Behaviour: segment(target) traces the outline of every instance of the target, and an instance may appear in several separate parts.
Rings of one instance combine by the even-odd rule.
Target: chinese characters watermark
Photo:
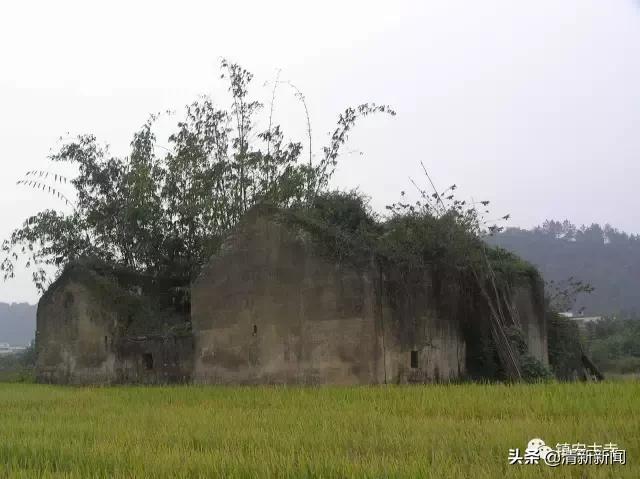
[[[523,452],[518,448],[509,449],[508,461],[509,465],[522,464],[545,464],[552,467],[560,465],[603,465],[626,464],[626,450],[619,448],[617,444],[611,443],[600,444],[594,443],[589,445],[580,443],[573,444],[565,443],[557,443],[554,449],[548,445],[541,439],[535,438],[530,440],[526,448]]]

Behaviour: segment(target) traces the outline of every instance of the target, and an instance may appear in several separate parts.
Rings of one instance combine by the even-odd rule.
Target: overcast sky
[[[127,2],[46,1],[4,2],[0,19],[0,134],[2,170],[0,177],[0,237],[5,238],[26,216],[44,208],[58,206],[51,198],[14,185],[28,169],[52,169],[45,158],[62,134],[92,133],[111,145],[113,153],[125,154],[132,134],[152,112],[181,108],[202,93],[224,101],[224,87],[217,76],[220,56],[237,61],[255,74],[256,96],[268,102],[268,88],[262,85],[282,69],[281,78],[293,81],[307,96],[316,146],[321,146],[343,107],[369,101],[391,104],[399,114],[394,118],[366,118],[352,136],[348,148],[364,152],[343,157],[335,182],[340,188],[361,187],[377,209],[397,199],[400,190],[411,191],[409,176],[421,180],[419,161],[426,163],[437,185],[458,184],[461,196],[491,200],[496,214],[512,213],[511,225],[530,227],[548,218],[569,219],[576,223],[606,222],[629,232],[640,233],[637,187],[640,170],[640,2],[632,0],[549,0],[333,1],[311,2],[289,1]],[[276,108],[277,119],[296,137],[304,132],[304,111],[284,89]],[[9,283],[0,283],[0,301],[36,301],[38,296],[25,273]]]

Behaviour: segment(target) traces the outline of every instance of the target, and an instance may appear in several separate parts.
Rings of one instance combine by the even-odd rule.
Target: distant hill
[[[36,316],[37,306],[24,303],[14,303],[12,304],[0,303],[0,342],[5,342],[14,345],[27,345],[35,338]]]
[[[577,279],[590,283],[595,288],[594,292],[579,299],[577,306],[585,308],[585,313],[591,314],[640,313],[640,236],[627,234],[607,225],[603,227],[597,224],[579,228],[565,220],[564,222],[554,221],[547,221],[541,226],[528,230],[510,228],[491,238],[489,242],[514,252],[538,267],[546,280],[562,281],[572,276]]]

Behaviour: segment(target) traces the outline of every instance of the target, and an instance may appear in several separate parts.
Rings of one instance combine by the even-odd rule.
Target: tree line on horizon
[[[603,226],[595,223],[587,226],[578,227],[569,221],[546,220],[542,225],[529,229],[510,227],[487,239],[492,244],[502,247],[515,253],[538,267],[546,282],[558,282],[577,279],[593,286],[593,292],[581,295],[577,299],[573,311],[583,310],[585,314],[612,316],[631,318],[640,317],[640,236],[623,232],[607,224]]]

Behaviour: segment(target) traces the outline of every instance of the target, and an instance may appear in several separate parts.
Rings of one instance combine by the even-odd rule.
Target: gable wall
[[[36,369],[38,382],[90,384],[88,383],[102,383],[110,381],[114,374],[115,356],[113,349],[113,341],[117,319],[115,312],[104,308],[87,285],[78,281],[70,280],[50,291],[47,297],[39,302],[37,317],[36,346],[38,351]]]
[[[178,382],[189,382],[192,373],[193,339],[190,334],[150,334],[137,336],[127,335],[127,328],[138,319],[157,316],[160,320],[173,319],[161,309],[148,311],[144,298],[121,288],[113,282],[112,278],[103,277],[88,268],[71,265],[41,298],[38,305],[36,339],[37,356],[36,369],[37,382],[64,384],[94,384],[135,383],[152,384]]]
[[[194,376],[196,381],[219,383],[255,383],[352,384],[377,382],[381,373],[379,361],[381,355],[377,325],[375,319],[375,298],[370,274],[339,266],[312,253],[307,242],[293,231],[276,222],[259,218],[240,229],[228,239],[221,254],[212,260],[192,288],[192,320],[196,348]]]

